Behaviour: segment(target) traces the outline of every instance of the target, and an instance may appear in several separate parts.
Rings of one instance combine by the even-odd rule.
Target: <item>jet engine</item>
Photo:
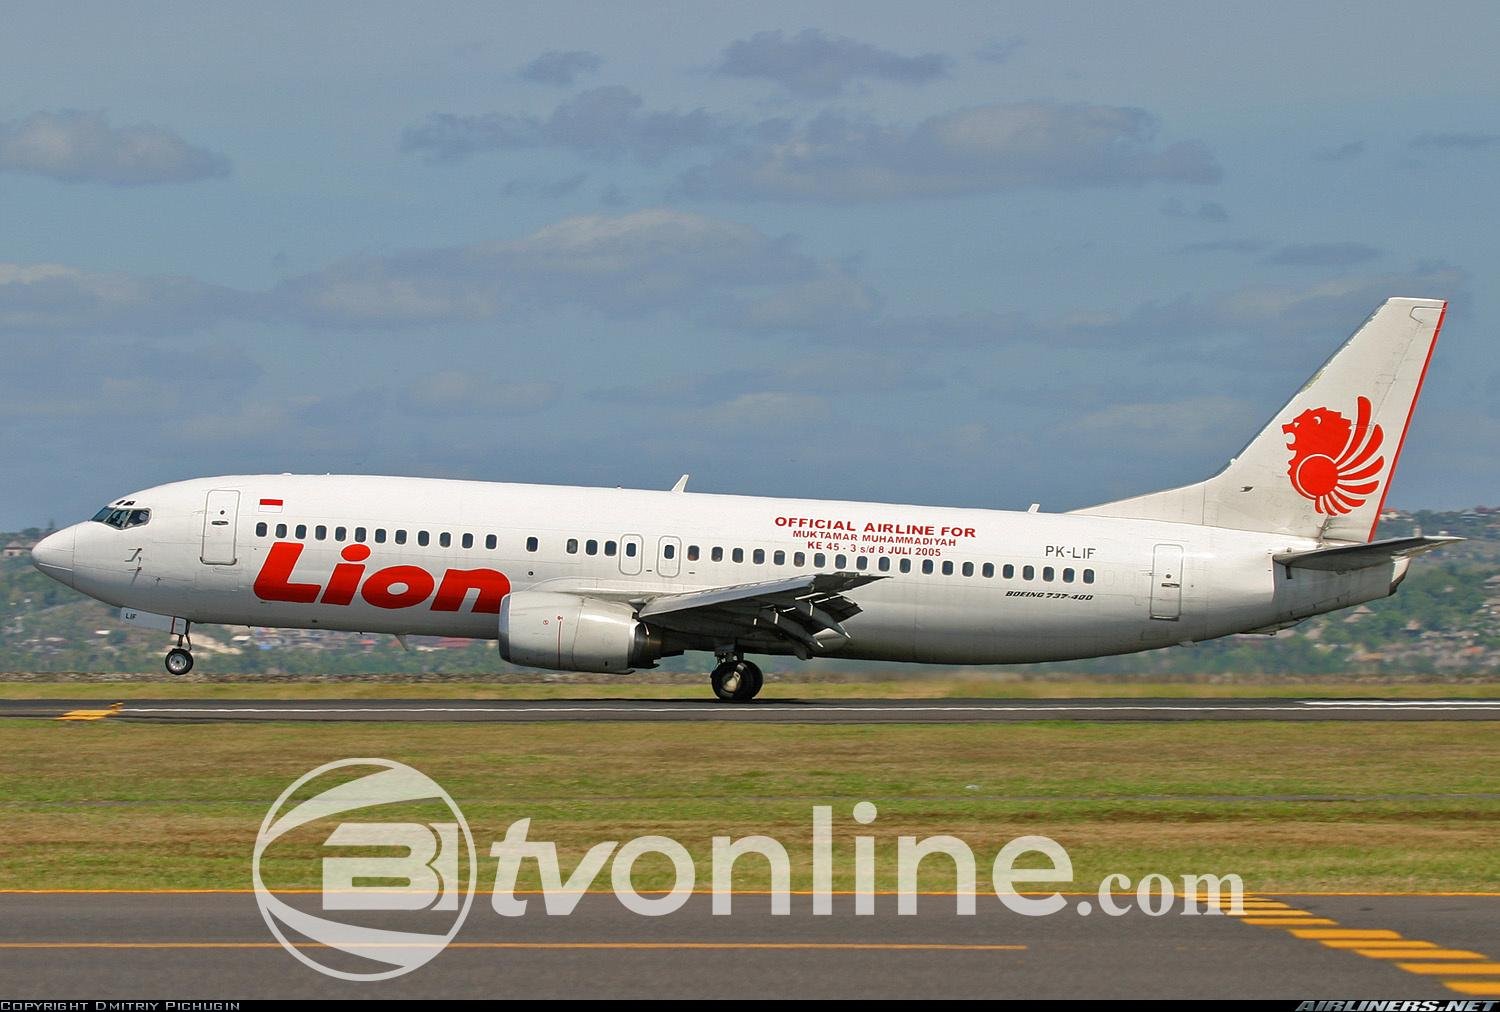
[[[499,617],[499,652],[506,661],[520,665],[558,670],[607,673],[625,673],[637,666],[650,667],[665,652],[660,637],[636,618],[634,610],[629,604],[560,593],[525,591],[508,594],[502,602]]]

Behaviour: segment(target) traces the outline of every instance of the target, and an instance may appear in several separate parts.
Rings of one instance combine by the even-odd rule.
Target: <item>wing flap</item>
[[[639,607],[638,617],[667,628],[690,634],[729,635],[735,632],[769,634],[786,640],[797,654],[805,658],[846,642],[850,638],[842,623],[862,609],[844,593],[886,577],[856,572],[810,574],[771,581],[659,596]]]

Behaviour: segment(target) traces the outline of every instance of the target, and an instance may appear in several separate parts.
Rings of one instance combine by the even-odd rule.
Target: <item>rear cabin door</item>
[[[202,540],[201,561],[208,565],[233,565],[237,562],[236,549],[237,510],[240,493],[236,490],[211,490],[207,494]]]
[[[1181,611],[1183,548],[1179,545],[1156,545],[1154,553],[1150,615],[1152,619],[1174,621],[1180,618]]]

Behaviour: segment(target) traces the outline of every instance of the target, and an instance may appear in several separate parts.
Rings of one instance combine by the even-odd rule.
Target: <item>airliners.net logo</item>
[[[386,759],[360,758],[326,763],[294,781],[271,806],[256,839],[251,877],[259,908],[272,934],[297,960],[322,973],[345,980],[374,981],[403,975],[431,961],[457,936],[472,908],[482,870],[469,826],[454,799],[437,782],[409,766]],[[708,892],[714,916],[734,913],[735,877],[767,872],[771,915],[789,916],[792,908],[792,860],[785,843],[769,835],[713,836],[706,883],[688,848],[670,836],[652,835],[594,843],[570,870],[563,867],[554,841],[533,839],[531,818],[514,821],[488,851],[492,912],[504,918],[572,915],[586,894],[607,892],[627,910],[644,917],[663,917],[680,910],[698,891]],[[1047,836],[1027,835],[1008,840],[983,869],[970,843],[951,835],[897,837],[894,900],[898,916],[918,914],[919,872],[927,861],[952,873],[952,889],[926,896],[925,903],[952,902],[958,916],[973,916],[984,893],[1022,917],[1050,916],[1069,909],[1079,915],[1242,914],[1243,881],[1236,874],[1147,875],[1135,882],[1125,874],[1110,874],[1083,898],[1054,890],[1073,880],[1073,862],[1063,846]],[[841,841],[832,806],[814,806],[810,821],[812,914],[833,915],[836,900],[857,916],[875,915],[877,898],[888,913],[892,893],[877,891],[877,838],[845,825]],[[644,859],[651,868],[671,867],[671,889],[638,889],[635,876]],[[849,811],[854,827],[871,827],[879,816],[875,804],[862,800]],[[517,881],[528,866],[542,888],[518,894]],[[834,881],[853,882],[852,892],[835,894]]]

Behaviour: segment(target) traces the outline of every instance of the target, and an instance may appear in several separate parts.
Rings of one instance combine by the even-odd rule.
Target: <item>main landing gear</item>
[[[742,703],[751,701],[762,688],[764,680],[761,668],[740,656],[731,656],[722,660],[711,674],[711,683],[715,694],[720,701]]]
[[[164,661],[166,670],[173,676],[183,676],[191,671],[194,663],[192,654],[190,637],[184,632],[178,636],[178,645],[167,653]]]

